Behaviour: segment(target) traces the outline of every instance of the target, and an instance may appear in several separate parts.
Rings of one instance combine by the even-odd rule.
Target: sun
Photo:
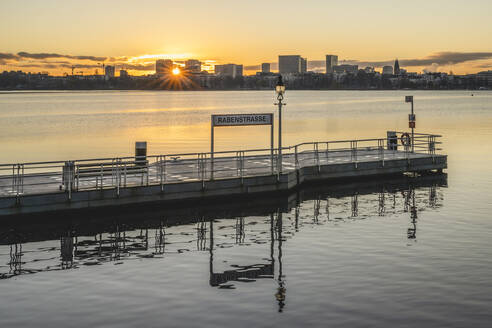
[[[179,68],[177,67],[176,67],[172,70],[172,74],[175,75],[179,75],[181,72]]]

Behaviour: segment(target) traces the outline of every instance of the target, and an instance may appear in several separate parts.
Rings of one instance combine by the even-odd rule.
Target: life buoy
[[[411,139],[409,134],[407,133],[403,133],[400,138],[401,142],[403,146],[409,146],[411,143]]]

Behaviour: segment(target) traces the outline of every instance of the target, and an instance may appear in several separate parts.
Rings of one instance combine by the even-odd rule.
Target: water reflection
[[[234,289],[241,285],[266,279],[276,282],[272,295],[281,313],[287,306],[287,268],[283,267],[282,258],[285,244],[300,231],[322,225],[336,225],[351,221],[383,217],[409,217],[409,224],[402,225],[402,236],[405,240],[416,241],[418,216],[422,210],[432,210],[441,206],[443,197],[442,187],[446,186],[447,180],[445,174],[415,178],[404,178],[400,180],[311,187],[261,204],[251,201],[236,207],[202,208],[198,206],[196,210],[173,215],[168,212],[157,212],[133,214],[131,219],[112,219],[108,222],[101,219],[48,223],[41,226],[37,223],[11,223],[0,228],[0,279],[6,279],[21,275],[60,270],[73,270],[108,264],[120,264],[133,259],[157,259],[175,261],[167,256],[192,252],[209,254],[209,287],[221,289]],[[244,258],[238,255],[254,248],[253,256]]]

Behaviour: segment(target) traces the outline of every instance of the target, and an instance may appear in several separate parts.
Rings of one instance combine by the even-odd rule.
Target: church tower
[[[394,74],[396,75],[400,75],[400,68],[398,59],[395,60],[394,69]]]

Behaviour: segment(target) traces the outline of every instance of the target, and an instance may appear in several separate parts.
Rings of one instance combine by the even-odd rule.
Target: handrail
[[[314,166],[320,171],[322,165],[341,163],[353,163],[356,169],[361,161],[367,160],[380,162],[382,166],[393,157],[408,159],[413,150],[407,145],[401,145],[398,137],[395,143],[395,137],[383,138],[304,142],[291,146],[282,147],[282,166],[278,166],[279,149],[262,148],[258,149],[219,151],[214,153],[206,152],[168,154],[164,155],[148,155],[143,158],[132,156],[83,159],[75,160],[4,164],[0,164],[0,197],[19,197],[23,195],[51,192],[66,192],[70,201],[73,192],[84,190],[99,190],[113,188],[120,195],[120,187],[137,186],[160,185],[161,191],[165,190],[167,184],[188,181],[202,181],[202,188],[205,188],[205,181],[228,178],[240,178],[242,183],[244,177],[263,175],[272,175],[280,179],[280,173],[296,170],[305,166]],[[441,142],[437,140],[441,135],[420,133],[414,136],[413,153],[431,155],[433,160]],[[395,132],[400,135],[405,132]]]
[[[14,165],[32,165],[55,164],[63,164],[67,162],[82,162],[99,161],[97,162],[106,161],[112,161],[116,158],[121,160],[126,159],[135,159],[135,156],[120,156],[116,157],[107,157],[83,159],[54,161],[38,162],[30,162],[12,163],[0,164],[0,170],[4,167],[8,167],[9,169]],[[389,138],[370,138],[368,139],[349,139],[345,140],[323,141],[305,142],[290,146],[283,146],[281,150],[291,150],[302,146],[318,144],[333,144],[357,142],[358,143],[382,140],[386,140]],[[157,158],[162,156],[173,157],[195,156],[201,154],[211,155],[211,152],[195,152],[191,153],[177,153],[165,154],[147,155],[146,158]],[[414,133],[416,139],[423,139],[423,137],[432,137],[439,138],[443,135],[418,133]],[[240,150],[243,152],[260,152],[271,151],[271,148],[260,148],[258,149],[254,149]],[[222,154],[234,154],[239,150],[229,150],[225,151],[214,151],[213,155]],[[403,134],[404,132],[394,131],[399,134]],[[279,148],[273,148],[277,150]]]

